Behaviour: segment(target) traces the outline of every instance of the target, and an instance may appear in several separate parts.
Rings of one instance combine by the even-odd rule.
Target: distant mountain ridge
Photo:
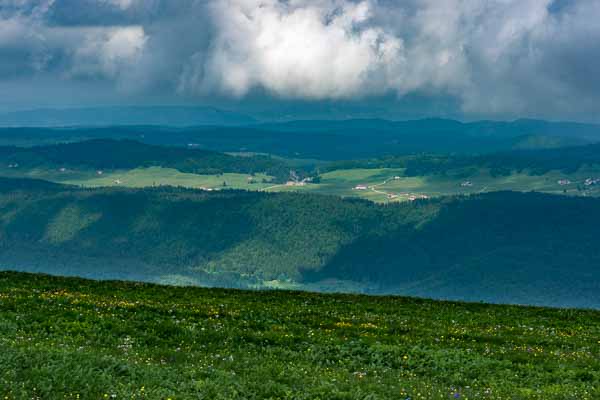
[[[532,119],[519,119],[512,121],[497,121],[485,120],[470,122],[462,122],[457,120],[437,118],[426,118],[413,120],[395,121],[380,119],[317,120],[300,120],[285,122],[258,124],[261,129],[291,132],[334,132],[342,130],[357,131],[368,129],[384,132],[393,132],[397,134],[432,133],[458,133],[476,136],[509,137],[545,135],[546,136],[560,136],[578,138],[585,140],[600,141],[600,125],[594,124],[571,122],[554,122]]]
[[[244,114],[222,110],[211,107],[155,106],[131,106],[127,107],[100,107],[57,109],[38,109],[12,112],[0,114],[0,126],[9,127],[56,127],[79,126],[145,125],[176,126],[215,125],[231,126],[253,124],[256,120]]]
[[[260,122],[246,116],[210,108],[180,108],[176,107],[116,108],[102,109],[80,109],[80,115],[69,116],[67,110],[36,116],[34,111],[0,116],[0,143],[6,145],[33,145],[101,138],[132,139],[151,144],[187,146],[222,152],[243,152],[266,153],[295,158],[330,160],[341,160],[421,153],[452,153],[463,154],[486,153],[518,149],[532,149],[576,146],[600,142],[600,125],[565,122],[551,122],[535,120],[461,122],[447,119],[427,119],[407,121],[393,121],[378,119],[323,120],[302,120],[272,123]]]
[[[600,124],[569,122],[555,122],[533,119],[519,119],[512,121],[501,121],[485,120],[469,122],[440,118],[428,118],[409,120],[390,120],[375,118],[358,118],[322,120],[302,119],[279,122],[264,122],[242,113],[222,110],[214,107],[196,106],[112,106],[59,109],[37,109],[0,113],[0,127],[71,127],[130,126],[134,125],[141,126],[189,127],[196,126],[244,126],[263,131],[296,132],[321,132],[354,134],[366,130],[383,133],[407,134],[458,133],[477,136],[512,137],[537,135],[570,137],[591,141],[600,141]]]

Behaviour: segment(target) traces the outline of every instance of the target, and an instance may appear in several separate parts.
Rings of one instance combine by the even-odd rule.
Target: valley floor
[[[453,399],[596,399],[600,397],[600,312],[568,309],[552,309],[442,302],[395,297],[375,297],[270,291],[262,292],[159,286],[137,283],[101,282],[5,272],[0,273],[0,397],[4,399],[100,399],[104,398],[193,399]]]
[[[357,197],[381,203],[409,201],[433,197],[481,193],[506,190],[526,192],[533,191],[556,194],[587,196],[600,196],[600,184],[585,185],[586,179],[596,179],[600,177],[600,172],[597,168],[589,169],[584,168],[574,173],[566,174],[559,171],[552,171],[542,175],[531,175],[525,172],[519,173],[515,172],[507,176],[491,176],[487,169],[466,178],[457,174],[408,177],[404,175],[404,169],[390,168],[358,169],[342,169],[324,173],[320,177],[320,183],[273,183],[273,177],[263,174],[250,175],[246,174],[230,173],[214,175],[204,175],[181,172],[171,168],[153,167],[128,170],[99,171],[82,169],[78,170],[55,170],[43,169],[25,170],[0,168],[0,176],[33,178],[86,187],[129,187],[176,186],[197,189],[209,190],[238,189],[256,191],[281,192],[306,192],[347,197]]]

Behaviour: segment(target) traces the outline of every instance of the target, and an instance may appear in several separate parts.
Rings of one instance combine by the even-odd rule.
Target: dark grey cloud
[[[455,108],[466,117],[497,117],[530,116],[585,119],[597,118],[600,95],[600,23],[600,2],[593,0],[256,0],[3,0],[0,6],[0,81],[8,88],[27,81],[55,81],[75,92],[92,84],[103,87],[102,93],[114,93],[115,102],[148,98],[187,102],[229,102],[232,106],[254,102],[265,107],[276,103],[299,104],[365,104],[387,102],[386,108],[405,107],[409,99],[418,98],[424,112],[433,113],[451,98]]]

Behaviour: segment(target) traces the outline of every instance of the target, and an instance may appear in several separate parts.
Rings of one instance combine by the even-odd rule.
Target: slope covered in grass
[[[566,310],[425,301],[405,298],[315,294],[298,292],[249,292],[229,290],[167,287],[133,283],[99,282],[0,272],[0,396],[5,399],[55,398],[180,399],[409,399],[430,400],[453,399],[486,399],[591,400],[600,397],[600,312]]]

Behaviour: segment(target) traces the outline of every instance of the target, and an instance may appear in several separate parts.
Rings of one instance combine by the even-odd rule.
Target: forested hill
[[[547,148],[573,146],[600,142],[600,126],[591,124],[561,123],[527,120],[508,122],[489,121],[466,123],[450,120],[427,119],[411,121],[360,120],[323,121],[294,121],[286,123],[258,124],[242,126],[224,126],[217,123],[213,126],[178,127],[168,126],[121,126],[54,128],[0,128],[0,143],[11,145],[30,145],[103,138],[139,140],[149,144],[186,146],[192,142],[202,148],[222,152],[249,152],[275,154],[286,157],[309,159],[334,160],[381,157],[391,155],[419,153],[423,152],[468,154],[493,152],[527,148]]]
[[[503,192],[382,207],[369,202],[306,194],[274,194],[232,191],[214,193],[168,188],[138,190],[120,189],[77,189],[37,182],[26,185],[4,178],[0,184],[0,262],[3,268],[98,278],[112,278],[243,287],[264,287],[274,280],[286,287],[358,290],[460,299],[559,305],[600,307],[600,255],[597,250],[600,230],[600,201],[595,199]]]
[[[440,174],[445,174],[451,171],[462,170],[466,175],[470,171],[476,173],[483,169],[489,169],[493,175],[505,175],[514,172],[527,172],[541,175],[553,170],[572,173],[584,167],[600,167],[600,144],[592,144],[583,146],[577,146],[548,149],[513,150],[480,155],[459,155],[419,154],[404,156],[390,156],[370,159],[338,161],[321,168],[323,170],[370,168],[406,168],[406,176],[420,176]]]
[[[10,146],[0,147],[0,157],[5,163],[15,165],[21,168],[35,168],[84,167],[98,169],[129,169],[141,167],[159,166],[173,168],[183,172],[202,174],[237,173],[256,173],[263,172],[281,179],[286,179],[289,175],[289,167],[282,161],[266,156],[239,157],[205,150],[166,146],[155,146],[129,140],[94,139],[88,141],[31,147],[27,148]]]

